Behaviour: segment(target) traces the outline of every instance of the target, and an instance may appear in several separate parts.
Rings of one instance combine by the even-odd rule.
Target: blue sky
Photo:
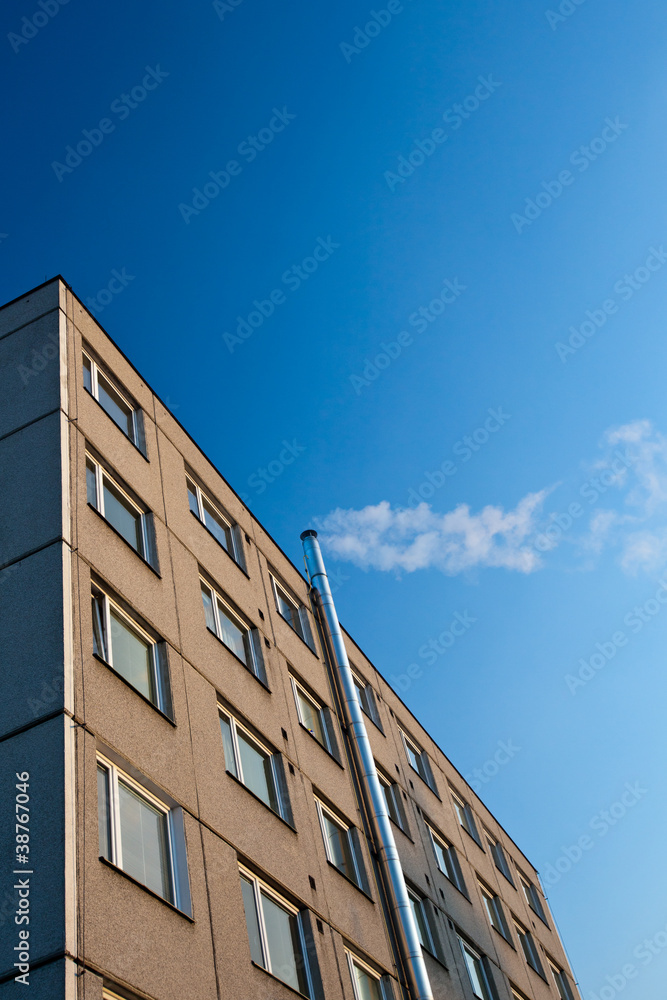
[[[621,991],[625,1000],[663,1000],[667,950],[643,950],[667,925],[664,893],[654,872],[663,868],[666,611],[656,595],[666,569],[667,447],[665,306],[667,298],[666,8],[652,0],[562,3],[521,0],[509,5],[406,0],[355,46],[374,5],[237,0],[236,4],[67,3],[35,31],[23,22],[41,10],[36,0],[2,6],[4,133],[0,298],[5,302],[60,271],[297,564],[302,564],[299,533],[319,519],[330,567],[342,581],[336,596],[341,619],[386,676],[400,679],[412,662],[422,670],[402,695],[464,775],[492,760],[501,739],[521,748],[480,790],[484,799],[544,874],[585,834],[594,845],[547,890],[587,1000],[631,962],[638,973]],[[476,619],[436,660],[423,648],[448,629],[456,614]],[[641,788],[631,806],[617,806],[629,785]],[[106,292],[115,270],[126,276],[121,292]],[[283,467],[285,441],[298,455]],[[431,506],[414,509],[421,490]]]

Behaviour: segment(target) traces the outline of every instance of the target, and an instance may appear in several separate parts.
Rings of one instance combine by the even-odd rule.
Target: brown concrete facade
[[[332,679],[312,609],[307,582],[60,277],[0,309],[0,467],[4,478],[20,454],[32,455],[37,468],[24,473],[30,483],[2,487],[24,505],[0,555],[0,617],[15,615],[33,579],[57,592],[52,626],[58,638],[57,651],[45,656],[37,642],[29,657],[7,663],[9,676],[25,670],[22,694],[9,680],[9,704],[0,715],[0,754],[19,769],[21,754],[39,757],[40,746],[60,763],[53,779],[61,803],[53,815],[61,848],[53,857],[54,932],[32,957],[33,997],[99,1000],[108,995],[146,1000],[286,1000],[296,992],[252,961],[239,875],[239,863],[308,919],[319,978],[314,993],[330,1000],[355,1000],[346,948],[380,975],[398,1000],[405,979],[391,928],[384,915],[383,898]],[[561,1000],[549,961],[564,972],[574,1000],[578,994],[536,871],[353,640],[346,636],[351,665],[373,689],[379,724],[365,720],[380,771],[397,784],[407,823],[394,833],[407,882],[428,902],[437,945],[424,955],[435,998],[475,1000],[459,938],[484,956],[493,1000]],[[96,757],[101,755],[177,816],[171,837],[183,839],[177,904],[170,904],[100,856]],[[94,654],[91,591],[97,586],[165,649],[171,704],[159,709]],[[278,815],[227,771],[219,718],[220,706],[278,756],[292,815]],[[86,452],[151,515],[157,560],[143,559],[87,501]],[[256,677],[206,625],[200,587],[202,573],[255,632],[263,657],[267,679]],[[143,412],[144,455],[83,385],[83,349]],[[363,891],[327,861],[315,796],[357,830],[369,891]],[[237,563],[189,508],[186,473],[237,527],[245,568]],[[300,724],[291,675],[330,712],[340,761]],[[312,649],[277,611],[272,573],[306,609],[316,646]],[[458,889],[438,867],[429,827],[456,852],[463,882]],[[433,788],[409,764],[402,731],[429,756]],[[509,930],[508,940],[490,924],[481,885],[499,897]],[[10,934],[0,959],[0,993],[14,996]],[[531,933],[545,977],[528,966],[514,920]],[[461,827],[452,795],[468,803],[481,842]],[[502,845],[510,879],[495,864],[487,836]],[[530,906],[521,877],[539,894],[545,920]],[[35,539],[21,520],[25,515],[41,521]]]

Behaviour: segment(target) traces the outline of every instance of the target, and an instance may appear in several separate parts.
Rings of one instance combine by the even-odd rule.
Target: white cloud
[[[487,506],[478,513],[471,513],[468,505],[462,504],[443,514],[435,513],[426,502],[415,508],[394,508],[386,501],[357,510],[336,509],[316,523],[323,542],[334,557],[352,562],[363,569],[395,570],[408,572],[433,567],[451,575],[476,567],[499,567],[529,573],[541,566],[540,557],[532,546],[537,520],[548,490],[526,495],[510,512],[495,506]]]

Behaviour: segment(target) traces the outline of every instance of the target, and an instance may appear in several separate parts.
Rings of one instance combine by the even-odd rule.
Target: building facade
[[[409,1000],[408,977],[393,923],[322,619],[309,584],[63,281],[58,277],[0,309],[0,621],[1,648],[0,755],[4,823],[0,825],[4,885],[0,885],[0,995],[15,996],[29,983],[33,1000],[287,1000],[296,993],[318,1000]],[[445,1000],[577,1000],[578,993],[536,871],[353,640],[344,635],[357,695],[385,799],[433,996]]]

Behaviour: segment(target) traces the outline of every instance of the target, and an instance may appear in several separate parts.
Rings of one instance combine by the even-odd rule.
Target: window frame
[[[112,529],[145,563],[158,573],[157,549],[151,512],[135,500],[111,471],[96,458],[87,447],[85,453],[86,479],[86,493],[88,505],[94,509]],[[130,509],[129,513],[136,512],[139,522],[141,543],[139,548],[135,547],[129,539],[107,518],[105,509],[104,486],[105,480],[111,483],[114,489],[120,494]],[[88,480],[89,464],[93,466],[95,481],[96,504],[92,503],[88,496]]]
[[[240,877],[252,885],[256,918],[264,964],[260,966],[265,971],[299,995],[304,996],[311,1000],[315,995],[314,977],[303,923],[303,910],[291,903],[264,881],[243,865],[239,864]],[[262,894],[266,895],[280,908],[292,916],[296,918],[301,956],[295,956],[295,965],[300,961],[306,980],[308,988],[308,993],[302,993],[271,970],[271,958],[262,901]],[[251,957],[253,965],[258,966],[257,962]]]
[[[432,828],[427,821],[426,826],[429,833],[433,850],[435,856],[438,869],[458,891],[468,898],[468,893],[463,874],[456,853],[456,848]],[[451,872],[444,870],[441,866],[438,851],[436,845],[440,847],[444,859],[445,867],[449,868],[448,861],[451,866]]]
[[[245,557],[238,524],[231,519],[229,515],[225,513],[217,502],[213,500],[210,493],[199,485],[199,481],[186,469],[186,493],[194,492],[197,504],[198,512],[193,511],[188,498],[188,506],[191,513],[214,539],[240,569],[247,575]],[[206,523],[204,513],[204,500],[208,503],[224,524],[229,540],[229,547],[224,545]]]
[[[503,909],[501,897],[490,888],[478,879],[478,883],[489,922],[492,928],[503,937],[504,940],[513,947],[509,925]]]
[[[328,707],[321,702],[290,672],[289,676],[294,696],[297,715],[300,726],[308,732],[325,751],[339,763],[341,762],[333,728],[333,714]],[[308,727],[303,717],[300,697],[309,702],[318,716],[323,736],[322,740]]]
[[[459,934],[457,934],[465,966],[473,996],[481,1000],[495,1000],[496,996],[496,992],[487,969],[485,960],[486,956],[480,951],[472,945]],[[468,954],[476,964],[475,968],[481,981],[482,991],[486,996],[480,997],[475,988],[467,959]]]
[[[556,962],[547,956],[547,960],[560,1000],[574,1000],[574,994],[570,986],[565,970],[558,966]]]
[[[297,598],[276,576],[270,569],[269,574],[277,613],[301,639],[316,656],[317,654],[314,639],[306,605]],[[293,609],[293,620],[288,619],[280,609],[280,597]],[[298,623],[298,627],[294,623],[294,617]]]
[[[273,749],[247,727],[228,709],[222,704],[218,702],[218,713],[219,719],[226,718],[229,722],[234,758],[233,763],[235,771],[231,769],[230,764],[225,755],[224,742],[221,728],[221,738],[223,742],[223,756],[225,760],[225,770],[249,792],[272,812],[293,828],[293,822],[288,790],[279,772],[281,756],[280,752]],[[278,808],[275,809],[251,788],[246,782],[243,776],[243,764],[239,746],[238,729],[242,732],[245,738],[270,760],[270,770],[273,788],[273,792]]]
[[[100,859],[121,871],[124,875],[143,887],[150,893],[191,918],[189,889],[187,885],[187,861],[185,855],[185,842],[183,837],[181,864],[179,863],[176,840],[175,807],[164,802],[109,757],[98,751],[96,755],[97,771],[102,768],[106,773],[105,789],[108,818],[108,857],[102,853],[102,847],[100,843]],[[142,882],[123,867],[119,781],[148,805],[166,817],[166,848],[168,852],[168,871],[170,883],[170,898],[164,895]],[[98,827],[101,820],[98,806]],[[182,863],[185,871],[181,872]]]
[[[215,629],[211,629],[206,619],[206,609],[202,601],[205,624],[208,631],[215,636],[234,657],[261,683],[268,688],[265,664],[261,649],[261,633],[247,618],[234,609],[230,601],[224,597],[220,590],[206,577],[200,572],[199,576],[201,597],[204,587],[208,590],[212,605]],[[232,625],[247,636],[246,651],[250,662],[245,661],[228,644],[224,639],[219,616],[220,611],[218,602],[223,605]]]
[[[438,795],[437,788],[430,764],[427,752],[411,737],[399,725],[399,731],[401,735],[408,763],[411,768],[437,796]],[[411,759],[410,750],[422,766],[422,770],[413,764]]]
[[[356,840],[354,832],[357,829],[329,807],[315,794],[314,796],[327,862],[350,882],[367,895],[371,895],[369,888],[360,845]],[[337,827],[345,833],[348,850],[354,871],[354,877],[349,875],[338,866],[332,856],[325,826],[325,816]]]
[[[514,917],[513,920],[516,932],[519,940],[526,964],[544,980],[547,981],[546,975],[539,951],[537,943],[530,930],[525,927]]]
[[[435,939],[435,929],[432,925],[432,917],[429,911],[429,905],[430,901],[420,892],[412,887],[410,884],[406,883],[407,894],[411,902],[414,920],[421,947],[427,951],[434,957],[438,958],[438,949]],[[417,917],[417,906],[421,915],[421,921],[426,929],[427,942],[422,940],[422,930],[419,919]]]
[[[387,805],[387,809],[390,820],[404,833],[409,836],[409,830],[406,816],[402,801],[403,791],[398,782],[393,781],[376,766],[377,776],[384,793]],[[392,804],[393,809],[397,816],[392,815]]]
[[[369,978],[377,983],[378,994],[381,1000],[389,1000],[393,995],[393,991],[388,986],[389,977],[385,974],[379,972],[353,952],[349,948],[345,947],[345,951],[352,985],[354,1000],[363,1000],[359,993],[354,968],[355,965]]]
[[[91,588],[93,623],[93,655],[107,666],[125,683],[141,697],[173,722],[173,709],[169,671],[167,656],[160,656],[160,646],[166,647],[164,640],[155,639],[99,585],[93,582]],[[128,631],[135,633],[141,641],[145,642],[150,648],[150,666],[152,686],[156,696],[155,701],[137,688],[114,664],[111,625],[111,610],[127,625]],[[105,648],[100,652],[95,652],[95,646],[98,642],[96,635],[95,618],[100,601],[103,606],[103,620],[97,624],[104,626],[102,639]]]
[[[485,830],[485,834],[494,863],[495,867],[514,888],[516,888],[512,875],[509,860],[502,845],[501,841],[492,834]],[[502,863],[498,863],[498,857],[502,858]]]
[[[98,363],[90,351],[83,347],[82,354],[83,383],[85,391],[89,393],[112,421],[124,435],[140,452],[147,459],[143,421],[143,411],[114,377]],[[127,433],[113,417],[99,399],[99,378],[100,374],[129,410],[131,416],[132,434]],[[91,387],[86,386],[86,359],[89,364]]]
[[[471,807],[468,802],[453,789],[450,786],[450,791],[456,815],[460,826],[482,850],[484,850],[475,818]]]
[[[545,926],[549,927],[546,915],[538,887],[519,870],[519,879],[521,884],[524,897],[531,911],[536,914]]]

